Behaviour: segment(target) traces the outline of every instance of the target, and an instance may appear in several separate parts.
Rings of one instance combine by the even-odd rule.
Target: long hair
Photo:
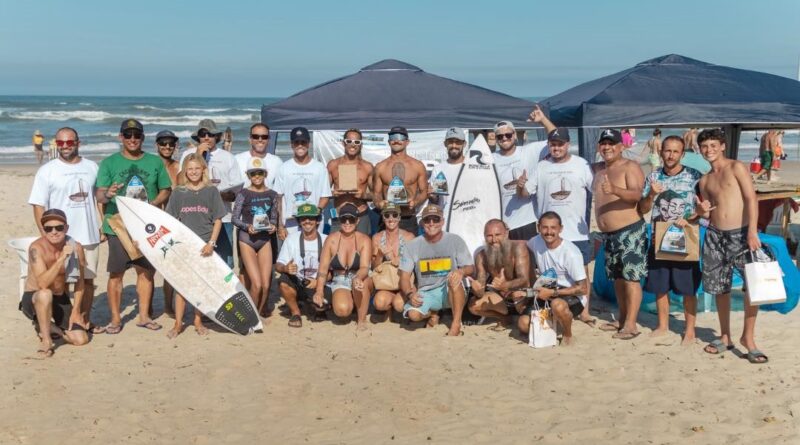
[[[201,155],[194,153],[190,153],[184,160],[181,166],[181,170],[177,177],[178,186],[186,186],[188,182],[186,175],[186,169],[189,162],[197,162],[203,169],[202,177],[200,182],[204,187],[210,185],[209,173],[207,164]]]

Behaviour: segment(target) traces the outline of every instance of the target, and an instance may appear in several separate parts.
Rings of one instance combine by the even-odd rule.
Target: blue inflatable
[[[787,301],[777,304],[761,305],[760,310],[775,311],[784,314],[788,313],[796,307],[800,298],[800,272],[793,262],[787,250],[785,241],[782,237],[760,233],[759,237],[762,243],[771,247],[777,258],[784,275],[783,281],[787,296]],[[596,252],[592,286],[595,294],[606,301],[616,303],[616,299],[613,281],[609,280],[605,273],[604,247],[601,245],[600,249]],[[733,279],[732,310],[743,310],[743,277],[735,270]],[[697,292],[698,300],[698,312],[709,311],[716,311],[714,296],[704,292],[701,284]],[[643,293],[642,309],[651,312],[656,312],[655,305],[655,295],[648,292]],[[682,296],[670,293],[670,311],[682,311]],[[700,240],[701,250],[705,234],[705,228],[700,226]],[[648,237],[652,238],[650,226],[648,224]]]

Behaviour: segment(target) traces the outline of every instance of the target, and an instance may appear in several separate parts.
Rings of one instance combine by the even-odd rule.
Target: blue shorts
[[[419,307],[415,307],[409,302],[404,305],[403,316],[407,318],[407,314],[411,309],[418,312],[425,316],[429,315],[431,311],[437,312],[442,309],[450,307],[448,296],[448,290],[447,281],[440,286],[417,292],[422,300],[422,305]]]

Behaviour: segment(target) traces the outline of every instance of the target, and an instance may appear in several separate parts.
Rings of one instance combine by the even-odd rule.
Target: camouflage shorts
[[[730,292],[731,288],[733,269],[736,268],[743,275],[745,260],[745,254],[748,250],[747,239],[748,226],[732,230],[720,230],[709,226],[706,231],[702,254],[702,280],[704,291],[711,294],[721,294]]]

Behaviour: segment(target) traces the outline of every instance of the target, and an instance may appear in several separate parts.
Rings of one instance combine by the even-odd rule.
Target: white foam
[[[71,119],[89,121],[101,121],[118,117],[112,114],[102,111],[23,111],[21,112],[11,112],[7,115],[11,118],[25,120],[39,120],[66,121]]]
[[[204,113],[202,112],[212,113],[223,112],[232,110],[233,108],[169,108],[163,108],[150,105],[134,105],[133,108],[141,110],[163,111],[168,112],[172,111],[183,112],[197,112]],[[244,109],[244,111],[250,111],[250,109]],[[252,111],[258,111],[257,109]]]
[[[82,153],[113,152],[119,150],[120,146],[118,142],[102,142],[104,143],[86,144],[82,144],[78,150]],[[0,146],[0,156],[16,154],[33,154],[33,149],[31,145],[27,145],[25,146]]]
[[[244,122],[250,122],[255,118],[250,114],[240,114],[238,115],[217,115],[211,116],[195,115],[173,116],[166,116],[162,117],[156,116],[150,116],[139,119],[144,125],[151,124],[170,126],[196,126],[202,119],[213,119],[215,123]]]

